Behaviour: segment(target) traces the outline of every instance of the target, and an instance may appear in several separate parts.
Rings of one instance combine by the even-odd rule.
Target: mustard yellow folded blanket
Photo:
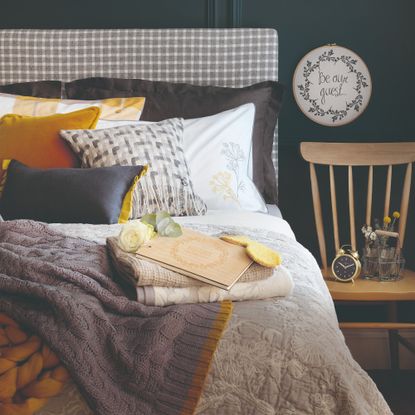
[[[69,377],[67,370],[61,365],[56,355],[37,336],[32,335],[21,327],[4,313],[0,313],[0,415],[31,415],[45,404],[49,398],[55,396],[60,393]]]

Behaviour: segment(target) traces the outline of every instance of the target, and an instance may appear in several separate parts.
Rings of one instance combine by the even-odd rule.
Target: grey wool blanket
[[[43,339],[55,352],[67,369],[94,413],[106,415],[167,414],[192,414],[197,403],[213,354],[231,312],[231,303],[176,306],[161,308],[144,306],[128,299],[125,292],[111,277],[111,271],[105,247],[82,239],[65,236],[40,223],[22,220],[18,221],[0,222],[0,310]]]

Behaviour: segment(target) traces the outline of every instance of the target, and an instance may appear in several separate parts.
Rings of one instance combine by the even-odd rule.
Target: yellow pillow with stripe
[[[100,119],[107,121],[139,121],[145,102],[145,97],[110,98],[99,100],[76,100],[32,97],[6,94],[0,92],[0,116],[11,113],[19,115],[30,116],[46,116],[71,112],[93,106],[97,107],[101,109],[101,114]]]

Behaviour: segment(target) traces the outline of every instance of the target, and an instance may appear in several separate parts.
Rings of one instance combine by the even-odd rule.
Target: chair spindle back
[[[415,142],[391,143],[342,143],[302,142],[300,148],[302,157],[309,162],[311,186],[314,213],[319,247],[324,275],[328,274],[327,252],[319,185],[315,166],[316,164],[327,165],[329,169],[330,195],[333,227],[333,234],[334,246],[336,253],[340,246],[335,173],[334,167],[341,166],[347,166],[348,172],[348,194],[350,238],[350,243],[353,249],[357,249],[356,232],[355,197],[354,189],[353,166],[368,166],[368,175],[366,205],[366,225],[371,223],[372,215],[374,180],[374,167],[381,166],[387,166],[387,173],[384,206],[384,216],[389,215],[391,200],[392,188],[393,166],[406,164],[406,169],[403,186],[400,208],[399,234],[402,249],[405,236],[411,187],[412,173],[412,164],[415,160]]]

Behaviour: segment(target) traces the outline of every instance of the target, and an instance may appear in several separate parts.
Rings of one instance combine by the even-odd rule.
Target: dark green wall
[[[415,117],[414,95],[415,45],[415,3],[411,0],[351,0],[347,2],[336,0],[175,0],[118,0],[87,0],[81,1],[23,0],[17,1],[3,0],[0,21],[0,28],[102,28],[205,27],[212,26],[272,27],[278,29],[280,42],[280,79],[287,87],[284,107],[280,117],[280,205],[285,216],[293,227],[299,240],[316,254],[316,243],[309,191],[308,170],[299,155],[298,145],[301,140],[354,141],[384,141],[415,140],[415,130],[412,122]],[[293,100],[291,89],[292,74],[299,59],[309,50],[327,43],[337,43],[356,51],[366,62],[371,72],[373,83],[373,95],[367,110],[360,118],[350,125],[334,128],[319,126],[302,115]],[[409,232],[406,254],[413,268],[415,263],[412,259],[415,229],[414,203],[411,204]],[[365,189],[362,178],[358,173],[356,189]],[[340,193],[340,210],[346,214],[348,209],[341,209],[346,203],[344,196]],[[392,207],[397,208],[399,194],[395,194]],[[347,242],[346,229],[341,240]],[[377,196],[379,207],[381,203],[380,192]]]
[[[307,0],[278,1],[272,0],[243,1],[243,25],[249,27],[274,27],[279,31],[280,81],[288,87],[279,125],[280,145],[280,205],[284,215],[292,225],[299,240],[314,252],[318,252],[316,239],[310,229],[314,224],[313,220],[307,168],[299,155],[299,141],[415,141],[415,130],[413,122],[415,111],[414,97],[415,85],[413,81],[415,62],[415,2],[408,0],[387,1],[361,0],[342,1],[336,0],[311,1]],[[354,122],[348,125],[334,128],[321,126],[311,121],[303,115],[294,102],[291,86],[292,76],[298,62],[307,51],[327,43],[336,43],[354,50],[366,61],[372,76],[373,94],[367,110]],[[414,232],[415,228],[415,205],[412,201],[406,249],[406,256],[414,269],[415,261],[412,256],[415,244]],[[340,209],[345,218],[347,214],[346,183],[343,173],[339,181],[344,190],[338,194]],[[366,191],[366,171],[358,171],[356,175],[356,191]],[[379,189],[375,195],[378,216],[383,217],[383,195]],[[394,192],[391,208],[399,209],[400,192]],[[347,226],[341,229],[341,240],[345,243],[349,242]],[[326,225],[330,228],[330,211],[326,211]],[[384,186],[385,177],[382,170],[379,188]],[[365,219],[361,214],[357,220],[363,224]],[[328,200],[329,195],[323,192],[322,198]],[[358,197],[357,204],[361,201],[364,207],[363,197]],[[396,190],[399,187],[396,179]]]

